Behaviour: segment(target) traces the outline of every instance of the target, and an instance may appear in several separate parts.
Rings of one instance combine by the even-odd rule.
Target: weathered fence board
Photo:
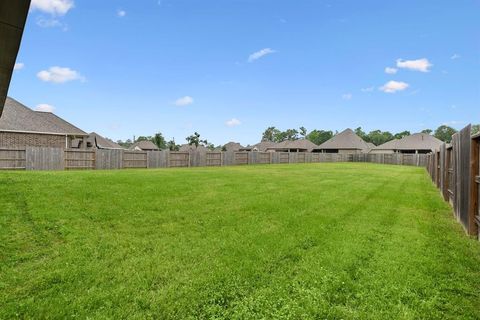
[[[206,154],[206,158],[205,165],[208,166],[222,166],[223,162],[222,152],[207,152]]]
[[[26,167],[26,151],[21,149],[0,149],[0,169],[7,170],[24,170]]]
[[[471,228],[471,224],[473,221],[469,215],[469,203],[470,181],[469,176],[470,178],[470,168],[471,134],[470,136],[471,127],[469,126],[453,136],[452,144],[456,154],[456,169],[455,167],[456,175],[456,200],[454,208],[457,215],[462,224],[467,231]]]
[[[95,152],[92,150],[84,150],[70,149],[66,149],[64,157],[65,163],[65,169],[68,170],[95,169]]]
[[[171,167],[189,167],[190,165],[190,153],[188,152],[171,152],[169,153],[168,162],[168,166]]]
[[[147,154],[147,167],[150,168],[166,168],[168,164],[168,151],[148,151]]]
[[[97,149],[95,152],[95,169],[123,169],[123,155],[124,154],[123,150],[108,150]]]
[[[249,152],[235,152],[234,155],[234,163],[237,165],[248,165],[249,163]]]
[[[64,149],[58,148],[31,147],[30,147],[26,147],[26,170],[64,170]]]

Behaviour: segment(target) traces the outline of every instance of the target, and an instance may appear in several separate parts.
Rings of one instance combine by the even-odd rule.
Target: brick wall
[[[44,134],[24,133],[4,132],[0,132],[0,148],[25,148],[26,146],[41,147],[48,147],[65,148],[65,136],[51,135]]]

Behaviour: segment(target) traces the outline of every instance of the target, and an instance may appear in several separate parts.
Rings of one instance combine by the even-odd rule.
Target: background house
[[[270,151],[274,152],[274,151],[273,147],[276,146],[277,143],[270,141],[263,141],[259,143],[258,143],[253,146],[252,147],[252,151],[265,152],[270,148]]]
[[[429,153],[439,149],[443,142],[435,137],[426,133],[417,133],[412,135],[404,137],[401,139],[396,139],[385,143],[372,149],[369,153]]]
[[[88,148],[105,149],[124,149],[124,148],[115,142],[100,135],[94,132],[93,132],[88,135],[87,142],[87,146]]]
[[[205,152],[209,151],[205,146],[201,145],[200,144],[197,148],[195,145],[184,144],[180,146],[179,151],[184,152],[189,152],[194,151]]]
[[[311,151],[318,147],[317,145],[310,141],[306,139],[301,139],[297,140],[287,140],[266,148],[266,151],[283,152],[313,152]]]
[[[325,142],[313,150],[313,152],[332,153],[365,153],[369,151],[371,147],[351,129],[346,129]]]
[[[234,152],[239,151],[244,148],[243,147],[240,143],[234,142],[229,142],[223,146],[223,150],[228,151],[232,151]]]
[[[81,148],[86,148],[88,134],[80,129],[50,112],[44,112],[34,111],[15,100],[9,97],[7,97],[4,107],[3,113],[0,119],[0,148],[17,148],[22,149],[26,147],[45,147],[68,148],[74,147]],[[73,140],[78,141],[73,145]]]
[[[161,150],[151,141],[149,140],[145,140],[143,141],[139,141],[134,143],[129,149],[129,150],[138,151],[157,151]]]

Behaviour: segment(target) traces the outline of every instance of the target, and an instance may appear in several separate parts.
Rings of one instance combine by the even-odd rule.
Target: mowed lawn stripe
[[[4,206],[0,219],[0,318],[22,317],[161,318],[332,318],[357,319],[480,318],[480,245],[465,235],[422,168],[365,164],[340,163],[180,169],[72,172],[0,172],[0,199]]]

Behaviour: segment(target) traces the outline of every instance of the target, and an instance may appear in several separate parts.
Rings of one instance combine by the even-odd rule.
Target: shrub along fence
[[[440,149],[434,153],[427,155],[427,169],[435,185],[439,188],[444,199],[452,205],[455,217],[462,225],[467,233],[480,238],[480,211],[479,207],[480,197],[479,189],[480,179],[480,133],[471,137],[471,126],[469,125],[453,136],[451,145],[443,144]]]

